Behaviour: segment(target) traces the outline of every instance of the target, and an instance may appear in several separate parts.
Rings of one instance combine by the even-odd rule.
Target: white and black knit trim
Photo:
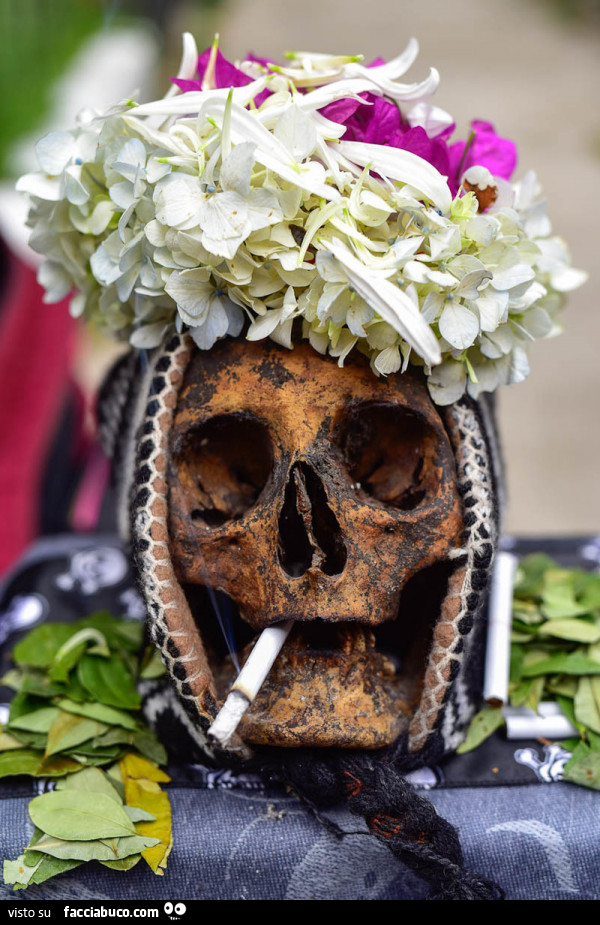
[[[217,711],[211,675],[197,630],[183,591],[175,575],[169,549],[167,514],[167,488],[168,440],[178,395],[193,344],[188,336],[174,335],[163,351],[155,353],[149,365],[149,382],[144,391],[146,397],[145,408],[136,435],[134,473],[130,497],[131,529],[134,563],[140,590],[146,602],[151,635],[160,652],[175,686],[179,698],[191,719],[196,744],[209,752],[205,733]]]
[[[464,399],[449,408],[446,414],[447,429],[454,448],[457,467],[457,482],[462,504],[464,529],[460,563],[450,581],[440,618],[434,629],[434,636],[425,676],[425,686],[420,705],[410,725],[409,750],[414,753],[424,750],[437,757],[456,748],[461,742],[477,704],[481,689],[482,647],[484,631],[484,614],[493,563],[498,542],[499,518],[498,496],[493,457],[495,450],[495,429],[493,438],[487,409],[468,399]]]

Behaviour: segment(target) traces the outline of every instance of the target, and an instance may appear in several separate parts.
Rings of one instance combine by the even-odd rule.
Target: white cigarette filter
[[[558,704],[554,702],[539,702],[537,712],[525,707],[503,707],[502,714],[506,721],[507,738],[511,740],[521,739],[544,738],[551,740],[556,740],[578,736],[578,732],[562,712]]]
[[[510,640],[512,621],[512,608],[514,580],[518,559],[514,554],[500,551],[497,556],[491,585],[488,620],[483,695],[486,702],[496,707],[505,704],[508,699],[510,656]]]
[[[224,704],[208,731],[209,740],[223,748],[229,743],[244,715],[256,696],[273,665],[287,638],[294,622],[290,620],[284,623],[269,627],[262,632],[241,671],[233,684]]]

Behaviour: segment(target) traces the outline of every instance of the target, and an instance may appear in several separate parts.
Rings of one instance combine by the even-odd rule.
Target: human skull
[[[239,731],[244,742],[280,746],[306,745],[375,748],[390,744],[407,728],[422,696],[428,654],[463,527],[454,452],[443,423],[422,379],[411,374],[377,379],[364,357],[350,358],[342,369],[304,342],[289,352],[274,344],[226,340],[207,352],[194,352],[187,366],[169,433],[167,463],[169,549],[176,577],[183,589],[209,663],[217,699],[224,699],[237,670],[219,631],[215,608],[230,602],[233,647],[242,661],[264,627],[291,619],[297,623]]]

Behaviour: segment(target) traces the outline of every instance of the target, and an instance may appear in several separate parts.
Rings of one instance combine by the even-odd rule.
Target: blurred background
[[[50,129],[68,128],[80,108],[109,104],[139,89],[146,100],[163,94],[178,66],[182,31],[191,31],[203,49],[219,31],[223,53],[234,60],[249,51],[277,59],[288,49],[355,53],[388,58],[402,50],[411,35],[419,40],[421,53],[409,77],[421,80],[431,65],[441,71],[441,85],[433,101],[457,118],[457,137],[463,136],[472,117],[492,121],[498,133],[516,140],[519,151],[518,177],[534,167],[547,194],[554,230],[569,242],[575,266],[588,270],[591,281],[571,296],[564,316],[565,334],[533,346],[530,380],[505,390],[498,399],[510,498],[506,527],[510,532],[531,535],[600,534],[600,493],[597,487],[600,434],[598,415],[600,339],[598,225],[600,198],[600,113],[596,101],[600,80],[600,0],[429,0],[425,3],[396,0],[171,0],[0,0],[0,236],[3,241],[0,298],[0,511],[0,542],[8,536],[12,557],[39,530],[33,500],[40,497],[46,509],[41,530],[63,529],[57,499],[64,498],[69,510],[69,526],[86,530],[96,516],[94,492],[75,498],[73,483],[98,480],[102,465],[94,459],[92,405],[94,392],[116,349],[78,326],[57,306],[41,306],[24,229],[24,205],[13,191],[15,178],[35,166],[34,141]],[[50,464],[67,437],[73,442],[66,471]],[[32,409],[41,410],[45,424],[34,426]],[[20,299],[29,305],[28,313],[15,308]]]

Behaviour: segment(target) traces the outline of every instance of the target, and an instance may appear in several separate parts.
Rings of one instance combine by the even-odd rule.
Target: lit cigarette
[[[512,620],[512,610],[514,575],[519,561],[516,556],[507,552],[500,552],[497,557],[492,580],[489,607],[483,695],[486,702],[493,706],[500,706],[507,702],[508,696],[510,653],[510,639]]]
[[[244,666],[235,681],[223,706],[208,731],[209,740],[222,747],[226,746],[235,732],[243,716],[255,698],[288,636],[294,621],[288,621],[284,623],[269,627],[262,632]]]
[[[507,739],[519,739],[544,738],[551,740],[568,738],[580,735],[563,713],[556,702],[539,702],[537,713],[527,707],[503,707],[502,714],[506,721]]]

